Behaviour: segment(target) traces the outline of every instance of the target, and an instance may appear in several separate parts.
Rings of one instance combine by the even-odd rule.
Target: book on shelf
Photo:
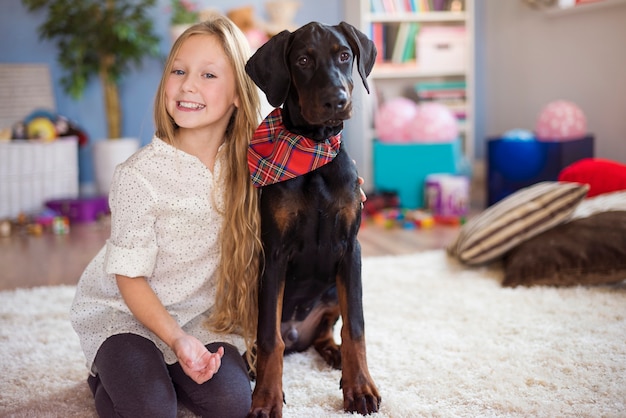
[[[463,80],[437,80],[433,81],[421,81],[415,84],[415,90],[419,102],[435,102],[443,104],[447,106],[458,120],[465,120],[467,111],[466,92],[466,82]]]
[[[420,24],[416,22],[410,22],[406,41],[404,45],[404,49],[402,58],[402,62],[408,62],[416,60],[416,50],[417,38],[420,26]]]
[[[464,0],[370,0],[370,11],[373,13],[408,13],[417,12],[440,11],[460,11],[464,10]]]
[[[444,80],[440,81],[421,81],[415,84],[415,88],[418,95],[423,94],[456,91],[460,91],[465,92],[466,88],[466,82],[463,80]]]
[[[382,0],[370,0],[369,3],[370,9],[371,14],[384,13],[384,6]]]
[[[442,11],[463,11],[465,7],[463,0],[371,0],[371,11],[374,13],[412,13],[419,12]]]
[[[385,14],[386,13],[395,13],[396,11],[396,7],[395,0],[382,0]]]
[[[383,23],[379,22],[373,22],[371,25],[371,38],[375,45],[377,50],[376,63],[380,63],[384,61],[386,52],[384,37],[384,27]]]
[[[409,35],[409,31],[410,23],[406,22],[401,22],[398,27],[397,33],[395,37],[394,44],[392,51],[391,62],[396,63],[402,63],[403,61],[405,45],[407,44]]]
[[[388,62],[393,63],[405,63],[415,61],[417,37],[419,30],[420,24],[416,22],[384,23],[382,22],[372,22],[370,26],[370,37],[374,43],[377,49],[376,63]]]
[[[422,11],[454,11],[456,12],[465,10],[465,4],[464,0],[416,0],[419,4]]]

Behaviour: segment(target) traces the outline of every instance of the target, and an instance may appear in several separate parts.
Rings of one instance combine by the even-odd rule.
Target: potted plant
[[[64,90],[75,99],[79,99],[93,77],[98,77],[102,86],[106,116],[108,139],[121,138],[122,115],[118,85],[122,76],[135,66],[139,66],[146,56],[158,56],[160,39],[155,33],[152,20],[148,13],[149,8],[155,4],[155,0],[21,0],[30,12],[45,10],[48,14],[38,29],[40,38],[57,41],[58,61],[66,74],[60,79]],[[108,192],[111,168],[106,168],[103,181],[106,185],[99,188],[102,193]],[[128,144],[119,144],[125,154],[131,151]],[[111,164],[115,165],[124,157],[116,156]],[[94,164],[98,178],[98,161],[95,155]],[[140,142],[135,139],[135,144],[130,144],[136,151]],[[95,145],[106,142],[126,142],[124,141],[98,141]]]
[[[195,23],[199,21],[199,13],[197,5],[189,0],[171,0],[171,8],[170,33],[172,42],[174,42],[187,28]]]

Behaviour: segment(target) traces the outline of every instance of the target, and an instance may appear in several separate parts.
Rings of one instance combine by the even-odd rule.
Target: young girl
[[[82,274],[71,310],[71,322],[80,339],[90,373],[88,380],[99,416],[156,417],[176,417],[177,399],[193,412],[204,417],[241,417],[247,415],[251,400],[251,386],[241,353],[251,346],[256,329],[258,255],[260,250],[257,197],[249,177],[246,155],[249,141],[259,121],[259,101],[257,89],[243,69],[250,53],[245,38],[231,21],[220,16],[189,28],[172,46],[156,96],[155,111],[156,134],[154,140],[115,170],[109,201],[112,215],[110,239]]]

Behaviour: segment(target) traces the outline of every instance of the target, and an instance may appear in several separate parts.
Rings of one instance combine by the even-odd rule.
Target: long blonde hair
[[[225,140],[222,151],[225,165],[222,179],[225,193],[223,211],[224,221],[221,232],[221,259],[219,264],[216,303],[210,317],[209,326],[217,332],[230,333],[239,333],[245,337],[249,364],[254,367],[252,349],[256,335],[257,320],[259,259],[261,251],[258,193],[250,180],[247,162],[247,152],[250,139],[259,122],[260,104],[257,87],[245,72],[245,65],[250,55],[250,51],[246,38],[233,22],[224,16],[216,15],[207,20],[194,25],[185,31],[175,42],[168,57],[155,100],[154,114],[157,136],[169,144],[174,141],[177,126],[166,110],[165,83],[173,65],[174,60],[183,42],[191,36],[203,34],[215,36],[219,41],[235,72],[236,90],[241,105],[234,110],[225,133]]]

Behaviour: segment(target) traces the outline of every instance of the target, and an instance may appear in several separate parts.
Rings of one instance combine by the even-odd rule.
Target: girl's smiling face
[[[167,110],[181,130],[191,129],[195,130],[220,128],[223,133],[226,128],[233,111],[240,104],[236,92],[234,71],[217,38],[212,35],[193,35],[183,42],[175,58],[172,69],[166,80],[165,87],[166,102]]]

